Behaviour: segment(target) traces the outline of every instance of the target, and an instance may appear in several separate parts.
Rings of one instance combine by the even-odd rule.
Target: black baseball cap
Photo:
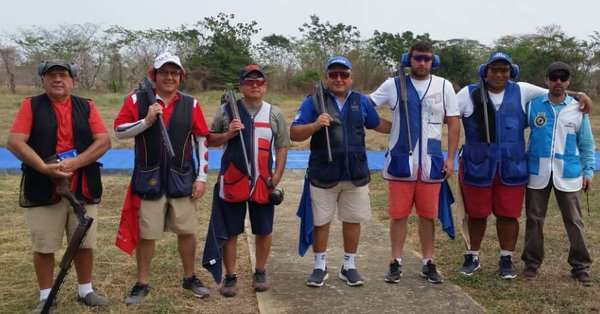
[[[66,61],[42,61],[38,66],[38,75],[41,76],[45,75],[48,72],[52,69],[57,68],[61,68],[69,72],[70,76],[74,78],[75,77],[77,76],[77,67],[74,63]]]
[[[258,76],[266,79],[266,77],[262,69],[256,64],[248,64],[241,69],[240,74],[240,80],[242,80],[249,76],[251,74],[257,74]]]
[[[563,62],[559,61],[558,61],[550,64],[547,69],[547,77],[549,77],[551,73],[558,71],[563,71],[567,73],[570,77],[571,71],[571,69],[569,65]]]

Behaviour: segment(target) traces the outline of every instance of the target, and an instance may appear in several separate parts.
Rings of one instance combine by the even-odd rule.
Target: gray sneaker
[[[430,260],[426,263],[428,264],[423,265],[421,274],[420,275],[429,282],[435,284],[440,284],[444,281],[443,280],[441,276],[437,270],[436,265]]]
[[[256,271],[253,276],[252,286],[256,292],[263,292],[268,290],[272,286],[268,283],[267,279],[266,272],[265,270],[256,270]]]
[[[236,275],[235,273],[230,275],[226,275],[224,280],[219,290],[221,294],[225,297],[233,297],[237,294],[237,290],[236,286],[237,282],[237,273]]]
[[[146,284],[136,283],[132,288],[129,294],[124,301],[126,305],[135,305],[140,304],[142,300],[150,291],[150,287]]]
[[[182,288],[191,291],[194,297],[203,298],[208,297],[210,293],[208,288],[206,288],[203,284],[200,279],[197,278],[195,274],[190,277],[186,278],[183,279]]]
[[[346,269],[342,266],[339,273],[338,274],[338,278],[346,282],[347,285],[352,286],[360,286],[364,284],[364,281],[356,269],[352,268],[353,269]]]
[[[324,281],[328,279],[328,275],[327,268],[324,270],[315,268],[312,273],[309,277],[306,282],[306,285],[310,287],[319,287],[323,286],[324,282]]]
[[[396,260],[394,260],[394,262],[389,265],[389,269],[387,273],[385,274],[384,281],[388,283],[399,283],[401,278],[402,272],[401,267],[402,269],[402,265]]]
[[[78,295],[77,296],[77,301],[85,305],[90,307],[101,306],[105,306],[109,304],[109,300],[105,297],[99,295],[92,291],[92,292],[89,293],[84,297],[83,298]]]

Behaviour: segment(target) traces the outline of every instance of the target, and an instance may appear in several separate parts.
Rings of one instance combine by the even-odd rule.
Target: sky
[[[579,0],[562,1],[552,0],[506,0],[502,1],[468,0],[443,1],[439,0],[419,1],[415,0],[401,1],[356,0],[352,1],[310,0],[275,0],[271,1],[251,0],[188,1],[182,0],[93,0],[54,0],[50,1],[14,0],[2,0],[0,12],[0,33],[10,33],[37,25],[48,27],[64,24],[92,23],[107,27],[116,24],[132,29],[165,28],[176,28],[183,24],[192,24],[207,16],[216,16],[219,12],[234,13],[238,22],[257,21],[261,30],[256,39],[275,33],[288,36],[299,36],[298,27],[309,20],[309,15],[316,14],[324,21],[356,25],[363,39],[371,37],[374,30],[397,33],[410,30],[417,34],[428,32],[434,40],[443,40],[457,38],[469,38],[490,45],[501,36],[534,33],[540,25],[559,24],[567,34],[584,40],[595,31],[600,31],[600,1],[590,0],[585,1]]]

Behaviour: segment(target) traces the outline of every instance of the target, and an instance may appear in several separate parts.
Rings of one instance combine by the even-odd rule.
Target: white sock
[[[468,250],[464,253],[466,254],[470,254],[478,257],[479,255],[479,251],[474,251]]]
[[[402,258],[400,257],[396,257],[395,259],[401,266],[402,264]]]
[[[511,256],[512,258],[513,252],[511,251],[505,250],[501,250],[500,252],[500,256]]]
[[[349,269],[355,269],[355,261],[354,261],[356,254],[354,253],[344,253],[344,258],[343,265],[344,269],[348,270]]]
[[[325,252],[316,252],[314,256],[314,269],[318,269],[325,270],[326,268],[326,261],[327,253]]]
[[[422,260],[422,264],[425,265],[430,261],[433,263],[433,262],[432,258],[423,258]]]
[[[92,292],[93,292],[92,284],[90,281],[89,283],[81,284],[78,285],[78,292],[80,297],[83,298],[88,294]]]
[[[41,289],[40,292],[40,301],[47,299],[50,293],[51,289],[52,288],[49,288],[45,289]]]

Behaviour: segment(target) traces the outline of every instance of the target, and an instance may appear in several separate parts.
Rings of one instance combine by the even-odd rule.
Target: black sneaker
[[[182,288],[191,291],[194,297],[203,298],[208,297],[210,293],[209,292],[208,288],[206,288],[203,284],[200,279],[197,278],[195,274],[190,277],[186,278],[183,279]]]
[[[430,260],[426,263],[428,264],[423,265],[421,274],[420,275],[429,282],[432,283],[436,284],[440,284],[444,281],[443,280],[441,276],[438,272],[436,268],[436,265]]]
[[[124,301],[126,305],[135,305],[140,304],[142,300],[145,296],[149,294],[150,290],[150,288],[148,284],[142,284],[138,282],[136,282],[136,283],[132,288],[129,294]]]
[[[577,272],[573,273],[572,271],[571,276],[583,285],[583,286],[588,287],[592,286],[592,281],[590,277],[588,272],[584,271],[581,271]]]
[[[480,261],[478,256],[473,254],[464,254],[464,261],[463,266],[459,268],[458,272],[463,275],[468,276],[472,276],[475,271],[479,269],[480,269]]]
[[[306,282],[306,285],[310,287],[319,287],[323,286],[324,282],[328,279],[328,275],[327,268],[324,270],[315,268],[312,273],[309,277]]]
[[[233,273],[235,274],[227,275],[226,275],[224,280],[219,290],[221,294],[225,297],[233,297],[237,294],[237,290],[236,286],[237,282],[237,274]]]
[[[502,279],[513,279],[517,277],[517,274],[513,267],[512,258],[509,254],[505,256],[501,256],[499,262],[499,274]]]
[[[364,280],[363,279],[355,268],[348,269],[344,269],[343,265],[338,274],[338,278],[344,281],[345,281],[348,286],[360,286],[364,284]]]
[[[264,270],[256,270],[256,271],[253,276],[252,286],[256,292],[262,292],[267,291],[271,287],[268,281],[267,280],[266,271]]]
[[[401,271],[402,266],[397,260],[393,260],[395,261],[389,265],[389,269],[387,273],[385,274],[384,281],[388,283],[398,283],[400,280],[402,273],[402,269]]]

